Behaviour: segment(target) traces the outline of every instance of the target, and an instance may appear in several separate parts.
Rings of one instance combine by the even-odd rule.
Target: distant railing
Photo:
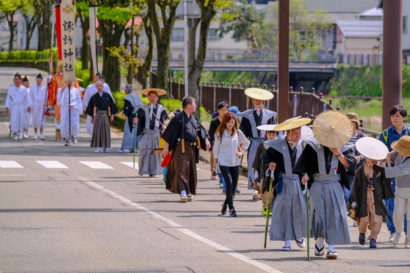
[[[278,92],[275,85],[270,86],[264,85],[223,83],[207,82],[209,83],[201,83],[199,87],[199,105],[203,106],[208,111],[212,113],[216,111],[216,106],[221,100],[225,100],[230,106],[234,105],[238,107],[239,111],[244,111],[252,107],[252,101],[244,93],[245,88],[256,87],[265,89],[271,91],[274,95],[273,99],[264,103],[266,108],[277,112]],[[322,93],[317,93],[315,89],[313,88],[307,92],[302,86],[297,92],[290,86],[289,95],[289,112],[291,116],[306,116],[313,117],[326,110],[334,110],[334,107],[329,103],[322,100]],[[184,96],[184,84],[182,80],[174,81],[171,80],[169,87],[169,93],[172,98],[179,99],[181,100]],[[156,88],[156,76],[153,72],[151,79],[152,79],[151,86]]]

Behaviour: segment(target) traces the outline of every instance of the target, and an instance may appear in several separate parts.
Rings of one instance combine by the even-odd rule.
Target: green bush
[[[357,96],[378,97],[382,96],[382,66],[366,66],[356,67],[340,65],[336,74],[336,77],[331,80],[331,90],[330,95],[335,96]],[[402,97],[410,97],[410,65],[403,65],[402,70]]]
[[[14,50],[7,52],[0,52],[0,60],[3,61],[7,61],[12,62],[21,61],[25,62],[25,61],[29,62],[48,61],[50,52],[50,49],[47,49],[42,51],[32,50]],[[58,50],[57,48],[53,48],[53,60],[56,61],[58,60]]]

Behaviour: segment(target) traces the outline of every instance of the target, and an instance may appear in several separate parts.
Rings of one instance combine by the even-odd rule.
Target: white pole
[[[184,50],[184,62],[185,80],[185,97],[188,96],[188,1],[186,0],[184,0],[184,41],[185,45]]]

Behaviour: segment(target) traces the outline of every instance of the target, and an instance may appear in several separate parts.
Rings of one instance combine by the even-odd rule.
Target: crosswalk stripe
[[[131,168],[137,169],[139,169],[138,164],[139,163],[135,163],[135,168],[134,167],[134,163],[132,162],[119,162],[122,164],[127,166]]]
[[[0,168],[25,168],[17,162],[15,161],[11,161],[12,160],[8,161],[0,161]]]
[[[37,160],[36,162],[45,167],[46,168],[63,169],[67,169],[68,167],[62,163],[58,161],[53,161]]]
[[[100,161],[80,161],[80,163],[81,163],[89,167],[89,168],[96,169],[112,169],[114,168]]]

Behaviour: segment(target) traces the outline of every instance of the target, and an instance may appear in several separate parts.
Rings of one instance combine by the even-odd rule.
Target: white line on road
[[[80,163],[81,163],[89,167],[89,168],[96,169],[113,169],[112,167],[100,161],[80,161]]]
[[[252,259],[229,248],[212,241],[188,229],[183,227],[179,224],[153,211],[118,194],[106,188],[83,177],[78,177],[78,180],[92,189],[100,191],[115,199],[119,200],[122,204],[130,206],[138,209],[143,211],[157,219],[165,223],[169,226],[174,228],[184,234],[213,248],[217,250],[225,253],[235,258],[244,262],[252,265],[258,268],[267,272],[277,273],[281,273],[281,272],[267,265]]]
[[[68,168],[67,166],[62,163],[58,161],[49,161],[37,160],[36,162],[45,167],[46,168],[64,169]]]
[[[120,162],[120,163],[129,167],[132,168],[136,169],[139,169],[137,161],[136,164],[135,162],[135,168],[134,168],[133,164],[134,166],[134,163],[132,162]]]
[[[0,168],[24,168],[24,167],[15,161],[0,161]]]

